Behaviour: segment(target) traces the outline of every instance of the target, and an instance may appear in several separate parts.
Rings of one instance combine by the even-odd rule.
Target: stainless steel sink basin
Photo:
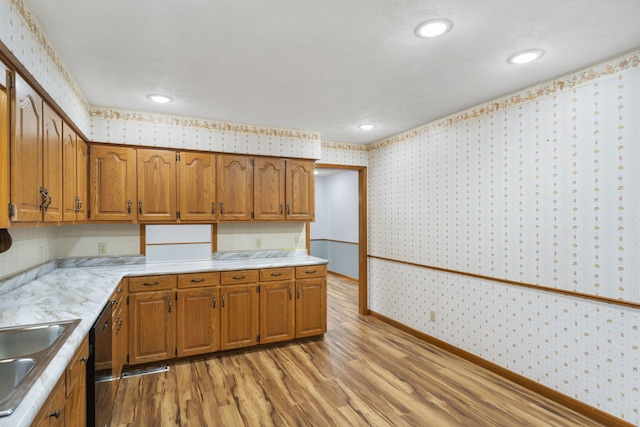
[[[6,416],[12,413],[30,388],[50,362],[60,348],[67,340],[80,321],[80,319],[8,328],[0,328],[0,416]]]

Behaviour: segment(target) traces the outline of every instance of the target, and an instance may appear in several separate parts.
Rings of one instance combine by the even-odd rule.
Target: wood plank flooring
[[[331,275],[328,281],[328,331],[324,338],[242,353],[210,357],[206,359],[173,363],[169,372],[126,378],[121,381],[114,407],[112,426],[406,426],[599,426],[595,422],[466,361],[419,340],[376,319],[357,315],[357,285]]]

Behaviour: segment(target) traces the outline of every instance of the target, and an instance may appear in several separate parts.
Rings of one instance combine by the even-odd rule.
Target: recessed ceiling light
[[[165,95],[159,94],[149,94],[151,95],[147,95],[147,98],[157,103],[163,104],[166,103],[173,101],[173,99],[172,98]]]
[[[508,58],[508,62],[512,64],[524,64],[529,63],[538,59],[544,54],[544,51],[540,49],[532,49],[524,51],[512,55]]]
[[[374,124],[362,124],[358,126],[361,129],[367,131],[372,129],[376,127],[375,126]]]
[[[432,19],[426,21],[422,23],[416,27],[415,32],[416,36],[423,38],[427,38],[436,37],[444,34],[448,32],[452,27],[452,22],[446,19]]]

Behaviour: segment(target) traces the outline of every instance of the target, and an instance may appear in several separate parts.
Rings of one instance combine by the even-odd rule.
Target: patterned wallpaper
[[[318,162],[326,164],[331,164],[347,166],[367,166],[368,162],[368,156],[369,146],[367,145],[341,143],[326,141],[322,141],[321,148],[321,157]]]
[[[293,130],[254,126],[208,120],[94,107],[89,110],[91,118],[90,140],[135,145],[142,145],[222,152],[318,159],[321,155],[321,142],[319,133]]]
[[[596,70],[615,70],[601,73],[587,70],[560,81],[577,81],[574,76],[590,76],[579,84],[559,86],[554,81],[510,97],[511,103],[494,102],[474,109],[478,114],[462,113],[388,139],[370,146],[368,165],[369,252],[374,256],[564,290],[640,303],[637,219],[640,197],[637,166],[640,162],[639,127],[640,121],[640,70],[637,52],[598,66]],[[640,309],[574,297],[372,258],[369,262],[369,299],[370,309],[633,423],[640,424]],[[430,310],[436,311],[436,322],[430,322]]]

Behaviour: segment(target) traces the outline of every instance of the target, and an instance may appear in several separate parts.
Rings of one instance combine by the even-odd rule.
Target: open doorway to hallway
[[[337,275],[357,282],[359,287],[358,309],[360,314],[368,314],[367,295],[367,262],[366,199],[366,167],[317,164],[316,169],[316,221],[309,224],[308,233],[311,255],[329,260],[328,270]]]

